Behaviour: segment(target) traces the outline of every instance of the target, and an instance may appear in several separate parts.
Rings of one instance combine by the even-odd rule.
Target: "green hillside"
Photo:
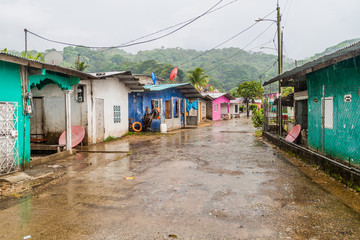
[[[86,72],[120,71],[129,70],[137,74],[151,74],[153,71],[157,76],[168,79],[171,71],[174,67],[179,67],[178,78],[178,82],[186,81],[186,73],[192,68],[199,67],[203,68],[210,77],[210,82],[214,87],[224,91],[229,91],[234,88],[244,81],[248,81],[252,80],[259,81],[259,76],[263,76],[261,81],[265,81],[277,75],[277,56],[275,55],[258,52],[247,52],[237,48],[232,48],[216,49],[207,53],[195,50],[177,48],[146,50],[148,51],[141,51],[136,54],[132,54],[123,50],[113,49],[105,51],[76,47],[64,47],[63,52],[64,60],[61,65],[65,67],[74,67],[74,63],[78,60],[78,54],[80,54],[80,61],[86,62],[87,65]],[[360,39],[353,39],[342,42],[335,46],[330,47],[312,57],[299,62],[299,64],[313,60],[359,41]],[[284,59],[283,71],[287,71],[294,67],[294,62],[289,59]],[[31,51],[32,56],[36,55],[37,51]],[[226,60],[225,63],[214,69],[218,65]],[[12,53],[20,55],[21,53],[12,51]],[[52,50],[48,50],[43,53],[45,53]],[[275,85],[272,89],[276,89]],[[270,89],[265,89],[266,92]]]
[[[274,55],[255,52],[255,53],[243,51],[238,48],[233,48],[217,49],[205,54],[203,51],[189,50],[179,48],[163,49],[158,49],[145,51],[141,51],[136,54],[129,53],[123,50],[115,49],[104,51],[100,50],[96,51],[85,48],[75,47],[64,47],[63,52],[64,60],[61,65],[65,67],[73,67],[78,58],[78,54],[80,54],[80,61],[84,61],[89,66],[84,70],[87,72],[99,72],[112,71],[129,70],[137,74],[151,74],[153,71],[157,76],[168,79],[171,71],[174,67],[179,67],[178,82],[186,81],[186,73],[191,69],[198,67],[203,68],[210,77],[210,83],[216,88],[226,91],[238,86],[241,82],[252,80],[259,81],[259,76],[264,74],[263,81],[277,75],[277,65],[271,67],[278,58]],[[288,60],[285,64],[284,69],[288,69],[294,66]],[[222,65],[214,69],[213,68],[225,60],[231,58]],[[188,61],[202,54],[203,55],[191,61]],[[36,51],[32,51],[32,56],[36,55]],[[11,53],[20,55],[19,51]]]

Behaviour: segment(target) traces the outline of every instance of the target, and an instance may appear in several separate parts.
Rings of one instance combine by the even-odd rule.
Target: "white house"
[[[232,117],[240,117],[241,109],[240,109],[243,104],[243,99],[241,98],[237,98],[234,100],[230,100],[229,110],[229,114],[230,113]]]
[[[128,93],[132,90],[142,90],[143,88],[137,79],[132,75],[130,71],[124,71],[122,72],[92,73],[95,78],[90,79],[81,80],[79,84],[72,87],[73,95],[71,99],[72,125],[79,125],[84,127],[85,131],[85,137],[83,141],[85,145],[104,141],[108,136],[119,137],[128,132],[129,125],[128,118]],[[64,98],[59,91],[54,91],[55,85],[48,85],[40,91],[36,89],[33,90],[35,108],[42,109],[43,114],[35,115],[32,121],[41,122],[41,129],[48,144],[55,144],[64,128],[64,119],[58,117],[58,112],[63,104],[59,104]]]

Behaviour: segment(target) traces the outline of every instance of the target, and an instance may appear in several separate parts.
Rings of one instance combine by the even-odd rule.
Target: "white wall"
[[[201,104],[201,117],[202,119],[199,120],[201,121],[203,120],[206,119],[206,101],[202,99],[199,99],[199,100]]]
[[[110,136],[115,137],[119,137],[123,135],[128,132],[128,94],[130,90],[125,84],[121,82],[116,78],[107,78],[109,79],[97,80],[92,80],[90,86],[92,90],[92,97],[91,92],[87,94],[94,99],[99,98],[104,100],[104,122],[105,132],[104,137],[105,139]],[[91,130],[90,136],[93,144],[95,143],[96,135],[96,114],[93,102],[91,107],[89,106],[88,110],[89,123]],[[117,123],[114,123],[114,114],[113,109],[114,105],[121,106],[121,122]],[[81,83],[91,82],[89,80],[81,81]]]
[[[235,103],[230,103],[230,107],[229,112],[231,114],[239,114],[239,113],[240,109],[239,111],[240,105],[241,104]],[[235,113],[235,106],[238,105],[238,112]]]
[[[226,103],[221,103],[221,114],[227,114],[228,112],[228,104]]]

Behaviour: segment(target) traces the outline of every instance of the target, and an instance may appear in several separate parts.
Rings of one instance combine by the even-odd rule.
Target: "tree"
[[[40,52],[37,53],[35,52],[36,55],[34,56],[33,57],[34,51],[29,51],[28,53],[27,51],[26,58],[38,61],[44,62],[44,54]],[[23,52],[21,53],[22,57],[25,57],[25,52]]]
[[[199,91],[200,91],[200,88],[205,87],[209,81],[209,75],[205,74],[205,72],[202,68],[198,67],[195,68],[195,69],[188,71],[187,77],[195,88]]]
[[[292,93],[294,92],[294,88],[292,87],[284,87],[282,90],[282,95],[283,97],[287,96]]]
[[[257,98],[261,98],[264,91],[264,90],[262,87],[260,82],[251,81],[249,82],[244,82],[238,85],[238,92],[239,96],[244,98],[244,102],[246,102],[247,106],[247,117],[249,117],[249,109],[248,104],[249,106],[249,101],[253,101],[252,102]]]
[[[83,62],[75,61],[75,65],[74,69],[78,70],[79,71],[83,71],[89,66],[85,64],[87,63]]]

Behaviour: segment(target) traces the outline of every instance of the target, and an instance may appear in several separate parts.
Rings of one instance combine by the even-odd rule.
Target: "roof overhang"
[[[182,85],[175,87],[187,98],[202,98],[202,96],[199,92],[194,86],[190,84],[185,84],[187,85]]]
[[[66,75],[69,77],[74,76],[72,77],[77,77],[81,79],[91,79],[95,78],[95,77],[87,73],[81,72],[74,69],[66,68],[55,65],[45,63],[29,59],[22,57],[17,56],[6,53],[0,52],[0,61],[10,62],[13,63],[32,68],[50,71],[52,72],[59,73]]]
[[[302,80],[305,75],[335,64],[339,62],[347,60],[360,55],[360,43],[356,43],[356,44],[328,55],[322,57],[318,59],[295,68],[280,75],[276,77],[271,79],[263,84],[265,86],[275,82],[280,81],[282,85],[292,86],[292,82]]]
[[[96,76],[96,79],[101,80],[107,79],[110,78],[117,78],[119,81],[124,83],[126,87],[127,87],[132,91],[139,91],[144,90],[143,86],[145,85],[140,84],[139,79],[133,76],[131,72],[132,71],[120,71],[118,72],[111,72],[95,73],[91,73],[92,76]]]

